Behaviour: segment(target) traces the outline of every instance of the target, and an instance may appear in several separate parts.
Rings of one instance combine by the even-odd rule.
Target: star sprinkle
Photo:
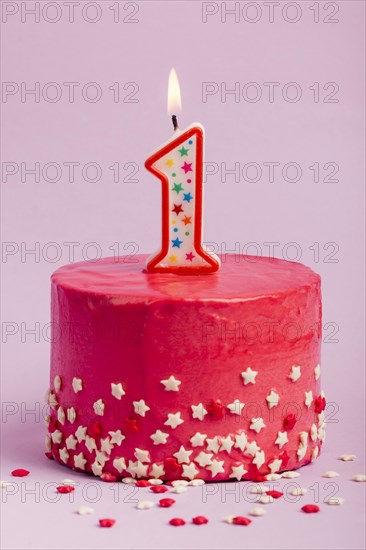
[[[320,510],[319,506],[313,504],[309,504],[304,506],[300,509],[306,513],[318,513]]]
[[[305,488],[297,487],[291,491],[290,494],[293,496],[303,496],[307,493],[307,489]]]
[[[118,457],[113,460],[113,467],[120,473],[124,470],[126,470],[126,465],[125,458],[123,457]]]
[[[267,426],[264,423],[263,418],[259,417],[257,418],[252,418],[251,420],[250,429],[258,433],[264,428]]]
[[[104,411],[105,405],[102,399],[98,399],[93,405],[93,408],[96,415],[102,416],[104,415]]]
[[[262,504],[266,504],[273,503],[275,499],[274,498],[272,495],[264,494],[260,496],[257,502],[258,502]]]
[[[143,463],[147,463],[151,462],[150,455],[149,451],[140,449],[139,448],[135,448],[135,452],[134,454],[137,460]]]
[[[239,401],[239,399],[235,399],[231,404],[227,405],[227,407],[229,410],[231,414],[241,415],[242,410],[245,404]]]
[[[247,444],[247,437],[245,433],[243,431],[242,433],[235,435],[235,440],[234,447],[237,448],[238,448],[243,452]]]
[[[282,460],[276,459],[269,463],[268,466],[270,469],[272,474],[278,472],[281,466],[282,462]]]
[[[232,448],[234,444],[234,442],[230,436],[226,436],[228,437],[222,438],[220,440],[221,442],[220,451],[225,451],[228,453],[230,453]]]
[[[178,452],[174,453],[173,456],[176,457],[177,460],[180,464],[184,463],[188,463],[190,462],[189,458],[193,451],[188,451],[183,447],[185,446],[181,446]]]
[[[198,431],[195,435],[190,438],[190,442],[192,446],[192,447],[203,446],[204,444],[205,439],[207,438],[207,434],[202,434],[199,432]]]
[[[59,455],[61,459],[64,463],[68,463],[67,462],[69,458],[69,454],[66,448],[66,447],[63,448],[59,450]]]
[[[166,444],[169,434],[165,433],[160,430],[156,430],[156,432],[149,437],[153,440],[154,445],[165,444]]]
[[[279,431],[277,435],[277,439],[275,440],[275,444],[279,446],[280,450],[287,442],[288,444],[288,438],[286,430],[285,432],[283,432]]]
[[[211,464],[213,455],[212,453],[209,453],[202,451],[194,458],[194,461],[198,463],[201,467],[205,467]]]
[[[211,471],[212,475],[212,478],[216,477],[216,475],[220,473],[224,473],[224,469],[223,464],[224,466],[224,461],[220,461],[215,459],[212,462],[206,469]]]
[[[185,477],[191,480],[196,476],[199,472],[193,463],[189,463],[187,466],[187,464],[183,464],[183,474],[182,472],[183,477]]]
[[[52,432],[51,436],[53,443],[58,444],[60,444],[62,440],[63,435],[61,431],[57,430],[53,431],[55,432]]]
[[[85,444],[89,452],[92,453],[92,451],[97,449],[96,443],[95,439],[87,435],[86,437]]]
[[[154,502],[152,501],[144,500],[137,502],[136,507],[137,509],[142,510],[150,509],[154,506]]]
[[[320,378],[321,372],[321,368],[319,363],[314,369],[314,376],[316,381]]]
[[[80,506],[75,510],[75,514],[76,513],[80,515],[89,515],[94,513],[94,509],[90,507],[84,506]]]
[[[74,463],[75,467],[83,470],[85,469],[85,465],[87,462],[87,461],[84,457],[83,453],[81,451],[80,453],[76,455],[75,453],[74,458]]]
[[[352,454],[344,454],[338,457],[340,458],[337,459],[348,462],[349,461],[353,461],[357,458],[356,455]]]
[[[301,367],[299,366],[292,366],[290,374],[287,376],[293,381],[291,382],[295,382],[300,378],[301,374]]]
[[[313,397],[312,390],[311,390],[308,392],[305,391],[305,404],[308,408],[310,407],[312,402],[313,402]]]
[[[183,210],[182,205],[178,205],[174,204],[173,209],[171,211],[175,213],[177,215],[178,215],[183,212]]]
[[[137,478],[146,477],[147,475],[148,465],[144,465],[142,462],[138,461],[134,462],[130,460],[129,463],[128,468],[126,468],[126,472],[127,471],[134,477],[139,477]]]
[[[150,407],[146,405],[145,401],[142,399],[139,401],[133,401],[134,411],[135,413],[141,415],[139,416],[145,417],[146,412],[150,410]]]
[[[106,453],[109,454],[110,454],[113,448],[113,445],[109,437],[107,437],[101,439],[101,450]]]
[[[278,406],[279,400],[280,399],[278,394],[273,390],[272,389],[270,393],[266,398],[266,399],[268,406],[270,409],[276,406]]]
[[[261,448],[257,445],[256,441],[252,441],[251,443],[247,443],[245,451],[245,454],[248,455],[255,456],[256,454],[260,449]]]
[[[182,218],[182,222],[185,224],[183,225],[186,225],[193,223],[191,222],[192,216],[184,216],[186,217]]]
[[[108,432],[111,437],[111,443],[113,444],[118,444],[116,445],[120,446],[125,437],[120,430],[116,430],[118,431],[110,431]]]
[[[70,423],[73,424],[76,418],[76,412],[74,408],[75,407],[72,407],[67,409],[67,418]]]
[[[159,381],[165,386],[165,391],[179,391],[179,386],[181,383],[181,381],[177,380],[173,375],[168,378],[168,379]]]
[[[172,190],[173,192],[174,190],[177,194],[178,195],[182,190],[183,192],[183,187],[181,183],[178,184],[174,183]]]
[[[188,156],[189,149],[184,148],[184,147],[183,145],[181,149],[178,149],[179,154],[180,152],[181,157],[184,156]]]
[[[248,513],[253,516],[260,517],[266,514],[266,512],[263,508],[259,507],[255,507]]]
[[[125,395],[125,391],[124,391],[121,383],[111,383],[111,392],[114,397],[119,400]]]
[[[352,481],[359,482],[366,482],[366,475],[364,474],[355,474],[351,479]]]
[[[74,377],[72,383],[73,390],[76,394],[77,393],[83,389],[83,384],[81,379],[76,377]]]
[[[164,423],[164,425],[168,425],[169,426],[173,428],[171,429],[175,429],[176,427],[184,422],[182,418],[181,420],[181,412],[176,412],[178,413],[168,413],[168,418]]]
[[[282,473],[282,478],[291,479],[301,476],[299,475],[301,474],[295,471],[287,471]]]
[[[72,435],[68,436],[65,442],[67,449],[71,450],[75,450],[78,442],[76,438],[71,434]]]
[[[59,422],[63,425],[65,422],[65,415],[64,411],[62,407],[59,407],[57,413],[57,417]]]
[[[325,500],[325,503],[329,505],[342,505],[345,499],[340,497],[332,497],[327,500]]]
[[[91,466],[92,472],[93,470],[94,475],[100,477],[102,473],[103,468],[104,467],[100,465],[96,459],[93,464]]]
[[[183,194],[183,201],[185,201],[189,203],[190,203],[190,202],[193,198],[193,197],[190,192],[189,193]]]
[[[237,466],[232,466],[232,470],[230,475],[228,476],[231,478],[236,478],[239,482],[242,478],[247,472],[242,464]]]
[[[241,373],[241,375],[243,379],[243,384],[245,385],[250,384],[254,384],[256,383],[255,379],[258,373],[259,372],[252,370],[249,366],[246,370]]]
[[[332,478],[339,477],[340,474],[335,471],[326,471],[323,475],[322,473],[322,477],[327,478]]]
[[[205,415],[209,413],[207,411],[204,407],[202,403],[197,404],[199,405],[193,405],[191,406],[192,412],[192,416],[194,419],[198,419],[201,421],[203,421]]]
[[[50,391],[48,399],[48,403],[51,408],[55,408],[57,406],[58,402],[55,394],[51,392]]]
[[[159,478],[165,474],[164,466],[154,463],[151,468],[149,474],[151,476],[154,478]]]
[[[62,385],[61,378],[59,375],[56,375],[54,379],[54,388],[57,393],[61,388]]]
[[[79,426],[76,431],[75,434],[76,437],[79,443],[87,438],[86,437],[87,428],[82,426]]]
[[[207,446],[207,450],[216,453],[218,452],[220,445],[217,435],[213,438],[207,438],[206,441]]]
[[[264,464],[265,460],[265,455],[264,451],[257,451],[253,460],[252,459],[252,463],[256,465],[258,469]]]
[[[195,257],[191,251],[190,253],[186,253],[186,259],[187,261],[191,261],[192,262]]]
[[[173,248],[176,247],[176,248],[180,248],[180,247],[183,242],[184,241],[182,241],[177,237],[178,238],[174,239],[171,240]]]

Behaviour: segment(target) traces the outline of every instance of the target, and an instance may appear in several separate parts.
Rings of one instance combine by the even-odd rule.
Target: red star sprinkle
[[[11,474],[12,476],[17,477],[23,477],[28,476],[30,472],[28,470],[24,469],[16,469],[11,472]]]
[[[293,429],[297,421],[296,416],[295,414],[291,413],[285,417],[283,421],[283,425],[285,430],[289,430]]]
[[[193,518],[192,519],[192,523],[196,525],[201,525],[206,524],[208,523],[208,519],[204,516],[197,516]]]
[[[164,460],[164,468],[166,472],[175,472],[175,471],[180,469],[181,467],[176,458],[172,457],[169,457]]]
[[[171,507],[176,501],[174,499],[168,498],[163,498],[165,499],[160,499],[159,503],[160,507],[164,507],[163,508],[167,507]]]
[[[309,504],[305,505],[300,509],[306,513],[316,513],[320,511],[320,510],[319,506],[312,504]]]
[[[140,480],[135,483],[136,488],[137,487],[149,487],[151,485],[149,481],[145,480]]]
[[[47,457],[49,460],[53,460],[54,459],[53,455],[51,451],[47,451],[49,452],[45,452],[46,459]]]
[[[273,497],[275,499],[277,499],[284,495],[283,494],[283,493],[279,491],[273,490],[270,490],[266,491],[266,494]]]
[[[99,522],[100,527],[110,528],[111,527],[116,523],[116,520],[114,519],[106,518],[104,519],[100,519]]]
[[[182,526],[186,523],[184,519],[180,518],[173,518],[169,521],[170,525],[177,526]]]
[[[211,400],[205,407],[209,415],[215,418],[223,418],[223,417],[225,413],[225,407],[220,400]]]
[[[58,493],[65,494],[73,492],[75,489],[75,487],[71,485],[62,485],[57,487],[57,491]]]
[[[124,421],[126,428],[128,432],[133,433],[139,431],[139,428],[137,420],[133,418],[126,418]]]
[[[320,396],[319,396],[314,399],[314,404],[316,413],[320,414],[326,407],[326,401],[324,397]]]
[[[232,522],[237,525],[242,525],[246,526],[250,524],[251,522],[251,520],[249,518],[241,516],[237,516],[233,518]]]
[[[90,437],[95,438],[100,437],[101,433],[101,426],[99,422],[95,422],[91,424],[90,424],[87,429],[87,433]]]
[[[175,214],[179,215],[179,213],[183,212],[183,210],[182,205],[178,205],[174,204],[174,206],[172,210],[172,212],[177,213]]]
[[[150,490],[155,493],[164,493],[168,491],[168,488],[166,486],[162,485],[155,486],[155,485],[150,487]]]
[[[194,256],[195,257],[191,251],[190,253],[186,253],[186,260],[191,261],[193,261]]]
[[[278,457],[282,462],[281,467],[284,468],[286,467],[288,463],[290,458],[287,452],[285,450],[281,452]]]
[[[115,482],[117,479],[117,477],[113,474],[109,472],[104,472],[100,477],[102,481],[109,482]]]

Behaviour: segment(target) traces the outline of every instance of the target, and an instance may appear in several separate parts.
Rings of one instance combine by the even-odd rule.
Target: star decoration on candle
[[[194,256],[195,257],[191,251],[190,253],[186,253],[186,260],[191,261],[193,261]]]
[[[174,190],[177,194],[178,195],[182,190],[183,192],[183,187],[181,183],[178,184],[174,183],[172,190],[173,192]]]
[[[172,159],[168,159],[165,164],[170,167],[174,166],[174,160]]]
[[[184,148],[184,147],[183,145],[181,149],[178,149],[179,154],[180,152],[181,157],[186,156],[188,156],[189,149]]]
[[[191,224],[192,223],[191,221],[192,217],[190,216],[185,216],[182,220],[182,221],[184,224],[185,225]]]
[[[182,212],[183,212],[182,205],[177,205],[175,203],[173,208],[172,211],[173,212],[178,215]]]
[[[173,247],[180,248],[180,247],[183,243],[183,241],[182,241],[177,237],[176,239],[172,240],[172,243]]]
[[[185,174],[186,174],[191,171],[192,171],[192,163],[190,163],[184,162],[183,166],[181,167],[183,171],[184,169]]]
[[[188,193],[183,193],[183,201],[187,201],[189,203],[193,198],[190,192]]]

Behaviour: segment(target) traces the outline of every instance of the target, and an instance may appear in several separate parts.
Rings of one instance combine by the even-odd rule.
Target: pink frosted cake
[[[71,468],[107,478],[138,478],[226,480],[262,479],[267,475],[297,468],[316,459],[324,439],[324,416],[325,400],[320,386],[321,309],[320,277],[302,264],[264,258],[229,256],[223,257],[221,271],[211,275],[186,275],[147,273],[144,269],[146,256],[138,256],[135,264],[128,258],[107,258],[95,263],[78,263],[61,267],[52,275],[52,320],[54,331],[51,354],[51,386],[47,397],[50,408],[47,442],[48,456]]]

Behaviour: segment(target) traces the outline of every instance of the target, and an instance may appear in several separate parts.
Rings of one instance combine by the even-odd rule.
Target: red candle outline
[[[162,187],[162,247],[160,251],[148,261],[146,267],[148,272],[153,273],[175,273],[184,274],[213,273],[219,270],[220,264],[218,260],[214,257],[209,255],[202,247],[202,227],[203,163],[203,131],[201,127],[197,126],[192,126],[156,152],[146,159],[145,164],[146,169],[156,176],[161,181]],[[169,234],[170,230],[169,219],[169,180],[165,173],[152,166],[161,158],[193,136],[196,136],[197,141],[196,152],[195,183],[196,181],[195,196],[195,210],[194,245],[196,254],[205,260],[209,265],[196,266],[159,266],[158,264],[167,256],[169,249]]]

